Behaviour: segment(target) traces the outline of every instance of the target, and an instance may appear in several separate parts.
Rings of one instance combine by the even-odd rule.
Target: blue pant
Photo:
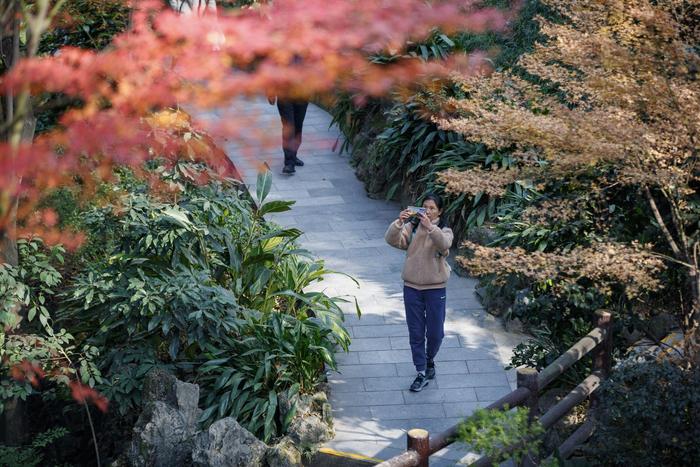
[[[413,362],[417,371],[426,371],[427,360],[433,360],[439,350],[444,334],[445,309],[446,305],[446,288],[419,290],[404,285],[404,300],[406,319],[409,331],[409,340],[411,348]]]

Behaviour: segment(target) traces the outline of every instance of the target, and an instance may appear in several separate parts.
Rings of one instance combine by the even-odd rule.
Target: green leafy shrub
[[[66,0],[62,5],[58,16],[46,33],[42,35],[39,47],[39,55],[52,55],[58,53],[60,48],[68,46],[97,50],[101,50],[107,47],[115,36],[125,30],[129,24],[131,9],[127,0]],[[50,130],[57,124],[61,115],[70,108],[83,106],[82,100],[55,93],[44,93],[36,98],[34,105],[38,108],[36,131],[40,133]]]
[[[40,53],[50,54],[64,46],[71,46],[101,50],[110,44],[115,35],[125,30],[129,21],[130,8],[125,0],[67,0],[63,6],[60,17],[49,31],[43,35],[40,45]]]
[[[500,201],[485,194],[473,197],[462,194],[454,196],[444,192],[444,186],[438,179],[438,174],[449,168],[462,170],[475,167],[495,169],[508,169],[512,164],[512,158],[506,154],[488,151],[484,146],[463,141],[457,133],[439,130],[436,124],[432,123],[424,110],[425,102],[431,99],[429,96],[416,96],[406,103],[397,103],[385,110],[370,106],[351,110],[351,99],[340,100],[333,110],[335,121],[339,123],[348,137],[344,144],[352,140],[353,161],[369,192],[391,199],[399,196],[412,199],[427,191],[432,191],[442,194],[445,200],[445,214],[454,230],[460,233],[470,226],[481,226],[496,215]],[[367,118],[379,119],[380,127],[375,134],[362,123]],[[525,182],[514,184],[508,189],[519,195],[529,191]]]
[[[529,409],[522,407],[518,407],[509,411],[507,405],[504,410],[478,409],[458,427],[458,439],[468,445],[472,449],[490,458],[494,467],[509,459],[513,459],[517,464],[529,454],[537,455],[542,445],[541,436],[545,431],[537,421],[529,422]]]
[[[210,423],[224,416],[233,416],[251,431],[267,442],[273,435],[285,432],[295,413],[295,406],[287,407],[281,401],[293,401],[298,391],[309,392],[317,385],[319,374],[326,365],[335,369],[332,341],[329,337],[330,330],[320,325],[316,319],[297,319],[281,313],[261,314],[257,317],[251,310],[246,317],[238,338],[231,348],[213,355],[216,358],[205,363],[198,370],[198,382],[203,386],[206,409],[200,420]]]
[[[64,437],[69,433],[67,429],[62,427],[50,429],[35,436],[31,444],[25,447],[12,447],[0,445],[0,467],[32,467],[46,465],[42,450],[46,448],[56,441]]]
[[[504,315],[506,319],[519,318],[532,337],[514,348],[510,363],[510,367],[528,366],[540,370],[547,366],[572,346],[582,337],[595,327],[595,310],[609,308],[616,305],[594,287],[586,287],[572,284],[555,293],[551,289],[555,282],[550,280],[545,283],[535,283],[515,292],[512,303]],[[589,374],[592,362],[590,357],[584,357],[561,376],[554,384],[564,386],[575,386]],[[616,343],[619,347],[625,344],[619,338]],[[623,317],[622,313],[618,313],[616,308],[616,316]],[[615,326],[614,333],[621,327]]]
[[[25,307],[27,321],[32,322],[36,316],[43,327],[47,327],[51,318],[46,307],[47,300],[53,295],[62,278],[54,265],[63,262],[64,249],[59,245],[46,250],[41,239],[35,238],[30,240],[22,239],[17,241],[19,262],[16,267],[6,263],[0,264],[0,322],[6,327],[17,327],[20,316],[17,312],[18,306]]]
[[[592,329],[593,325],[589,321],[581,319],[572,319],[564,322],[563,330],[556,334],[546,325],[531,329],[532,338],[517,345],[513,350],[509,368],[524,366],[535,368],[540,371],[553,362]],[[590,356],[586,356],[564,372],[552,385],[556,386],[573,387],[580,383],[585,377],[590,374],[592,363]]]
[[[37,389],[39,374],[33,374],[37,371],[47,374],[48,381],[65,385],[71,380],[77,379],[92,386],[101,381],[100,371],[92,363],[97,354],[97,349],[91,345],[78,346],[72,333],[56,326],[49,305],[62,282],[62,277],[55,266],[63,262],[64,249],[59,245],[47,249],[39,238],[17,240],[19,259],[17,267],[3,262],[0,266],[0,363],[0,412],[4,410],[5,402],[16,397],[25,400],[31,395],[39,393]],[[18,378],[10,378],[14,368],[25,364],[26,371],[21,371]],[[53,397],[54,390],[42,392],[42,396]]]
[[[356,160],[360,165],[360,171],[367,174],[370,191],[385,194],[387,199],[391,199],[405,187],[412,174],[429,161],[429,156],[435,153],[437,148],[450,142],[454,142],[458,140],[455,134],[439,130],[436,125],[428,120],[422,119],[417,112],[420,107],[418,100],[404,104],[396,104],[384,113],[385,121],[384,127],[370,147],[366,156]],[[359,154],[356,150],[354,154]]]
[[[587,451],[592,461],[600,465],[621,466],[698,465],[700,458],[700,373],[699,367],[685,369],[668,361],[651,361],[641,362],[629,361],[616,368],[600,388],[600,402],[595,412],[598,426]]]
[[[269,173],[258,177],[258,208],[227,181],[213,180],[203,186],[192,183],[203,167],[191,166],[164,170],[155,168],[177,191],[173,199],[157,199],[146,191],[129,191],[115,204],[93,209],[84,222],[97,238],[108,238],[113,249],[78,276],[66,296],[69,304],[60,316],[85,335],[90,344],[105,349],[99,361],[106,381],[99,387],[123,415],[140,405],[140,389],[146,373],[155,366],[169,368],[182,378],[200,383],[205,423],[231,415],[265,441],[284,432],[288,423],[273,398],[286,393],[290,400],[296,391],[312,391],[323,374],[324,365],[335,367],[334,347],[348,348],[349,335],[342,325],[343,315],[339,303],[344,299],[303,290],[329,273],[321,261],[307,259],[308,252],[298,249],[294,241],[301,233],[298,229],[283,229],[264,220],[265,214],[289,210],[292,202],[265,201],[272,185]]]

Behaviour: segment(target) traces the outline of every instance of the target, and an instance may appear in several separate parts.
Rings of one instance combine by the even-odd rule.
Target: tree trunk
[[[695,262],[695,269],[690,271],[689,276],[692,294],[692,308],[689,314],[687,325],[688,330],[686,335],[685,342],[686,351],[690,360],[696,364],[700,364],[700,276],[698,273],[697,262]]]
[[[19,21],[14,17],[16,12],[17,5],[15,1],[15,4],[8,4],[1,11],[3,18],[8,21],[1,25],[2,31],[0,46],[0,57],[4,65],[3,73],[9,71],[19,58]],[[15,225],[14,220],[16,217],[17,205],[15,201],[7,205],[11,212],[9,217],[11,220],[6,228],[0,230],[0,263],[7,263],[11,265],[17,265],[18,261],[17,248],[15,238]],[[10,122],[14,117],[14,96],[9,92],[3,98],[2,114],[3,126],[8,129],[6,133],[2,135],[2,139],[6,141],[9,140],[9,128],[6,124]]]
[[[29,431],[26,402],[18,398],[14,398],[5,402],[5,409],[0,420],[0,425],[3,429],[0,438],[0,442],[6,445],[14,446],[26,444]],[[2,18],[7,21],[1,25],[0,52],[4,67],[3,72],[7,72],[16,64],[20,57],[19,36],[20,27],[18,15],[19,2],[7,3],[2,10]],[[14,266],[18,265],[18,253],[16,240],[16,218],[19,201],[15,198],[10,200],[7,206],[9,210],[9,221],[4,229],[0,229],[0,263],[6,263]],[[20,126],[3,125],[10,130],[0,137],[6,141],[19,137],[19,141],[31,141],[34,135],[36,123],[31,110],[31,104],[28,100]],[[1,115],[3,123],[8,124],[17,118],[15,96],[10,93],[4,96]]]

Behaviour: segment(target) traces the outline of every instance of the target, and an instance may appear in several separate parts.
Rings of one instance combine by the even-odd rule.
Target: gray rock
[[[175,376],[161,368],[155,367],[149,371],[145,378],[142,393],[142,399],[144,403],[159,401],[165,402],[171,405],[176,405],[174,385],[177,380]]]
[[[197,431],[197,422],[200,412],[198,408],[199,389],[197,385],[179,381],[172,375],[160,369],[154,369],[148,374],[144,383],[144,408],[133,429],[133,436],[126,455],[126,463],[131,466],[161,466],[188,465],[194,437]]]
[[[212,424],[206,432],[200,433],[196,436],[192,453],[192,461],[195,466],[208,467],[264,467],[267,446],[259,440],[255,436],[239,425],[233,417],[227,417]]]
[[[202,411],[198,408],[199,396],[199,386],[195,384],[187,383],[177,380],[176,381],[173,388],[175,393],[176,405],[182,415],[187,426],[196,429],[197,423]]]
[[[480,285],[476,287],[475,291],[481,303],[489,314],[496,316],[502,316],[509,308],[513,302],[509,297],[504,294],[500,293],[500,289],[496,289]]]
[[[524,327],[522,321],[518,318],[514,318],[505,321],[505,328],[507,332],[514,333],[524,333]]]
[[[267,449],[266,456],[267,467],[302,467],[302,458],[301,453],[297,448],[293,441],[288,437],[284,437],[275,445]]]
[[[288,429],[288,436],[302,453],[308,453],[315,452],[319,445],[333,438],[334,434],[332,423],[332,411],[325,392],[320,391],[311,395],[304,394],[295,398],[296,414]]]
[[[181,412],[177,409],[163,402],[157,401],[147,403],[134,428],[134,433],[128,455],[128,464],[132,466],[164,466],[183,465],[187,463],[192,444],[192,439],[195,429],[187,424]]]
[[[321,444],[333,438],[334,434],[333,428],[326,423],[319,415],[313,414],[308,415],[295,418],[290,425],[288,432],[289,437],[293,440],[302,452],[313,451]]]
[[[648,327],[648,331],[652,338],[657,340],[661,340],[668,335],[671,331],[680,327],[677,319],[668,313],[661,313],[658,315],[654,316],[649,320]]]
[[[320,391],[313,394],[304,394],[297,397],[295,399],[297,410],[296,412],[298,416],[304,416],[312,414],[321,414],[323,411],[323,406],[329,402],[325,392]]]
[[[323,403],[321,412],[323,421],[329,426],[333,426],[333,424],[332,407],[330,403],[326,402],[327,403]]]

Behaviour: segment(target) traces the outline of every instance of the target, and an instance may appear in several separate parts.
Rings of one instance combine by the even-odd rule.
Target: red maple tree
[[[201,16],[177,14],[159,0],[130,0],[130,27],[102,51],[66,47],[47,57],[39,54],[40,39],[58,16],[64,0],[11,1],[0,5],[0,26],[4,72],[0,78],[0,92],[5,96],[0,125],[0,263],[17,264],[16,238],[41,235],[47,242],[77,246],[82,238],[80,233],[59,231],[57,214],[49,209],[39,209],[41,198],[56,187],[79,183],[82,196],[89,197],[99,181],[111,178],[115,165],[128,165],[138,171],[144,161],[155,155],[173,164],[183,156],[208,163],[222,174],[232,174],[225,154],[209,139],[184,139],[181,134],[198,126],[182,112],[167,109],[224,107],[234,99],[267,94],[306,99],[343,89],[361,95],[381,95],[399,87],[410,88],[434,77],[456,72],[467,74],[484,71],[479,53],[431,63],[399,54],[409,40],[419,41],[438,28],[446,33],[504,28],[504,15],[496,9],[480,8],[475,0],[448,0],[428,2],[421,0],[280,0],[251,9],[225,11]],[[61,116],[53,129],[34,137],[35,116],[44,110],[35,104],[45,95],[55,95],[74,103]],[[71,382],[72,396],[80,402],[92,402],[104,411],[107,407],[106,398],[77,382]],[[226,118],[213,129],[233,140],[244,131],[235,118]],[[37,384],[43,370],[26,361],[13,374]],[[367,60],[368,55],[388,51],[397,57],[390,65],[376,65]],[[20,29],[26,30],[27,43],[20,49]]]
[[[436,27],[444,31],[465,30],[479,31],[504,26],[503,14],[494,9],[477,9],[472,1],[445,1],[429,3],[417,0],[312,0],[304,1],[282,0],[254,9],[220,11],[218,15],[179,15],[154,0],[132,1],[131,28],[115,38],[111,46],[100,52],[66,47],[53,56],[37,56],[39,39],[56,13],[59,2],[37,0],[23,9],[11,1],[4,14],[14,6],[15,21],[24,21],[30,33],[25,57],[15,61],[0,81],[0,91],[13,98],[14,110],[5,123],[7,138],[0,145],[0,237],[13,239],[20,235],[41,233],[50,242],[63,241],[74,245],[78,238],[56,233],[51,212],[36,214],[36,202],[50,189],[81,177],[82,181],[110,177],[113,164],[138,165],[154,153],[173,160],[180,154],[181,144],[169,136],[169,129],[151,126],[144,118],[156,110],[178,106],[210,107],[221,106],[235,98],[273,92],[278,95],[304,98],[341,89],[372,95],[384,94],[398,85],[408,86],[457,68],[468,73],[470,64],[467,56],[449,63],[428,63],[408,57],[383,66],[373,65],[366,59],[370,53],[401,50],[408,39],[419,40]],[[62,115],[55,129],[36,138],[22,138],[32,119],[31,99],[44,93],[57,93],[81,102]],[[225,167],[218,151],[201,151],[195,155],[214,166]],[[230,117],[217,128],[235,140],[239,124]],[[0,251],[0,261],[9,261],[12,255],[5,246]]]

